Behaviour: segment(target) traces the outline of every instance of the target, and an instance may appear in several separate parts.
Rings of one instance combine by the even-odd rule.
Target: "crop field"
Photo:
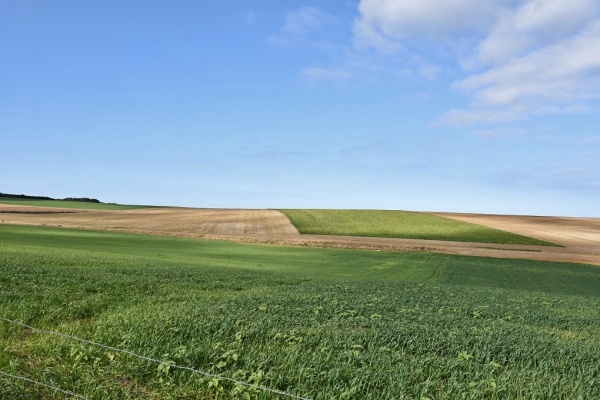
[[[502,242],[508,237],[518,241],[527,236],[526,242],[533,242],[529,237],[559,246],[455,241],[449,241],[379,237],[300,234],[285,215],[276,210],[153,207],[124,210],[90,210],[24,206],[0,204],[0,223],[20,225],[49,226],[77,229],[97,230],[223,240],[246,243],[261,243],[300,246],[344,248],[390,251],[426,251],[446,254],[469,255],[498,258],[530,259],[549,261],[584,263],[600,265],[600,248],[597,244],[600,239],[600,219],[543,217],[448,214],[438,217],[423,218],[424,213],[405,213],[412,217],[412,224],[406,224],[407,219],[400,218],[400,222],[392,224],[389,219],[380,222],[400,234],[415,233],[420,237],[433,230],[440,230],[440,224],[454,225],[454,230],[447,229],[445,236],[453,232],[459,238],[467,232],[475,241],[485,237]],[[364,224],[376,229],[375,222],[372,218]],[[403,212],[394,212],[397,218]],[[423,223],[421,228],[413,225]],[[371,211],[367,215],[379,213]]]
[[[46,200],[24,199],[3,198],[3,196],[0,200],[0,204],[15,205],[21,206],[44,207],[89,210],[127,210],[145,208],[150,206],[132,205],[127,205],[103,203],[83,202],[79,201],[57,200]]]
[[[431,254],[257,245],[217,241],[0,224],[0,346],[0,398],[65,398],[64,392],[7,375],[23,377],[91,399],[271,399],[275,398],[346,399],[431,399],[600,398],[600,267],[588,265]],[[6,321],[22,322],[41,331]],[[52,335],[49,330],[72,337]],[[245,386],[225,378],[251,384]]]
[[[290,220],[300,233],[305,234],[334,235],[418,239],[510,244],[531,245],[554,245],[550,243],[500,230],[424,213],[404,211],[380,210],[281,210]]]

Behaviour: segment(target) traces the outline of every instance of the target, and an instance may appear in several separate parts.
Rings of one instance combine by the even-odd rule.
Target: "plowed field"
[[[69,210],[54,208],[0,205],[0,223],[58,226],[74,228],[120,231],[173,236],[200,237],[241,242],[327,247],[354,248],[374,250],[409,251],[423,251],[480,256],[588,263],[600,265],[600,218],[574,218],[507,216],[468,214],[434,213],[441,216],[462,220],[531,237],[558,244],[564,247],[510,245],[427,240],[315,235],[300,235],[283,214],[274,210],[207,209],[177,208],[150,208],[120,211],[100,210]]]

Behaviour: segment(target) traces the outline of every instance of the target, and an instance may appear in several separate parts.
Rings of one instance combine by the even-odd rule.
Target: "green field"
[[[512,233],[429,214],[417,212],[385,210],[327,210],[317,209],[287,210],[279,210],[285,214],[301,234],[335,235],[414,239],[441,240],[468,242],[557,246],[550,243]]]
[[[40,329],[57,331],[154,358],[313,399],[451,399],[462,398],[509,399],[585,399],[600,398],[600,268],[586,265],[464,257],[425,253],[395,253],[352,250],[250,245],[213,241],[8,225],[0,225],[0,317],[24,322]],[[286,398],[221,380],[217,380],[70,339],[39,333],[0,321],[0,371],[29,378],[93,399]],[[62,393],[28,382],[0,375],[0,398],[66,398]]]
[[[0,204],[20,205],[42,207],[50,207],[72,209],[106,210],[125,210],[147,208],[152,206],[134,205],[126,205],[103,203],[101,203],[60,200],[47,200],[25,199],[17,199],[0,197]]]

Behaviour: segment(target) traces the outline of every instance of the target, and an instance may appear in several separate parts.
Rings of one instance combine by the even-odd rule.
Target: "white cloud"
[[[359,46],[373,46],[385,51],[394,50],[404,47],[407,43],[421,38],[432,39],[438,39],[450,34],[465,33],[483,30],[495,17],[500,8],[497,1],[489,0],[448,0],[426,1],[400,0],[362,0],[358,7],[361,16],[355,20],[354,26],[355,40]]]
[[[320,27],[325,14],[315,7],[303,7],[287,14],[282,29],[283,32],[297,35],[304,35],[315,29]]]
[[[420,65],[414,70],[404,67],[401,63],[397,64],[391,63],[377,57],[371,57],[373,54],[365,54],[348,52],[344,52],[339,62],[334,62],[327,66],[311,66],[302,70],[300,78],[311,81],[335,81],[356,79],[370,81],[378,81],[379,77],[384,76],[406,79],[417,77],[431,80],[435,79],[441,70],[437,66],[431,65]]]
[[[502,13],[497,22],[481,42],[477,56],[480,62],[496,64],[506,62],[516,56],[522,56],[533,49],[555,43],[565,38],[578,33],[582,27],[593,21],[598,9],[597,0],[535,0],[524,2],[519,8]]]
[[[596,0],[439,0],[435,2],[417,2],[410,0],[361,0],[359,7],[360,15],[354,23],[354,39],[359,48],[374,47],[385,53],[401,50],[419,52],[423,44],[443,44],[458,43],[461,47],[446,46],[452,53],[452,60],[463,69],[465,76],[454,83],[453,88],[473,96],[470,107],[465,110],[450,110],[442,117],[447,123],[468,124],[523,118],[533,114],[577,112],[588,109],[591,102],[600,98],[600,2]]]
[[[327,17],[327,15],[319,9],[315,7],[303,7],[288,13],[285,17],[284,22],[279,33],[271,35],[267,37],[267,42],[276,45],[288,45],[302,37],[307,35],[320,28]]]
[[[497,115],[505,114],[508,119],[521,118],[530,114],[553,113],[569,113],[589,110],[587,102],[600,98],[600,50],[600,20],[581,33],[514,58],[506,62],[495,64],[483,72],[471,75],[461,81],[455,82],[454,87],[473,94],[471,111],[463,111],[463,115],[470,114],[477,119],[486,119],[490,114]]]

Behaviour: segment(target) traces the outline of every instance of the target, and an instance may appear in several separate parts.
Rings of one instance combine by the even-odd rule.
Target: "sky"
[[[600,2],[596,0],[411,0],[251,1],[231,0],[223,2],[134,0],[122,1],[0,1],[0,192],[58,197],[93,197],[105,202],[220,208],[354,208],[600,217]]]

